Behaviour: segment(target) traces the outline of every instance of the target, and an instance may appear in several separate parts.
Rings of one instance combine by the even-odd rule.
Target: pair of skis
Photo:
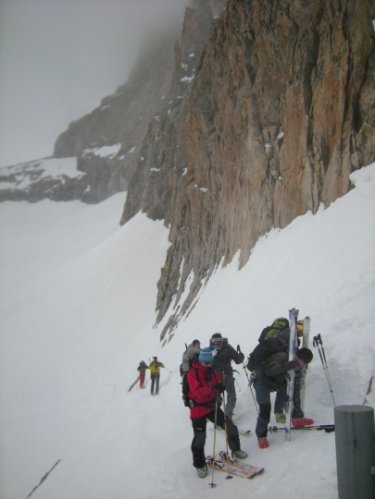
[[[217,456],[208,456],[206,460],[208,468],[227,473],[228,477],[237,476],[242,478],[251,479],[258,475],[262,474],[264,472],[264,468],[251,465],[243,462],[239,462],[231,457],[224,451],[220,451]]]
[[[289,375],[288,382],[288,389],[287,391],[288,401],[286,418],[285,433],[285,439],[291,441],[291,424],[293,407],[294,385],[295,377],[295,373],[294,369],[291,369],[288,374]],[[295,361],[295,356],[298,344],[297,333],[297,327],[298,311],[294,308],[289,310],[289,323],[290,327],[289,348],[289,362]]]

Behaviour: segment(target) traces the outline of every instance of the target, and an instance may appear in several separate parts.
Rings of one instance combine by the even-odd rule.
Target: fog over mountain
[[[60,0],[0,0],[0,167],[51,155],[56,137],[70,122],[95,108],[103,97],[114,92],[117,87],[125,82],[136,59],[141,43],[151,31],[161,32],[179,19],[180,24],[186,0],[82,0],[78,1]]]

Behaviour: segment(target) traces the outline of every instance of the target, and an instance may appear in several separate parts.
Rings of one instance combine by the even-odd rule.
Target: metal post
[[[345,406],[338,406],[334,408],[336,454],[338,489],[338,495],[339,499],[351,499],[355,498],[368,499],[373,499],[375,495],[375,439],[374,416],[374,409],[370,407],[361,405],[347,405]]]

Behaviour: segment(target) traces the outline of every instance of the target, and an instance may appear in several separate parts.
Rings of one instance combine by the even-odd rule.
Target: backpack
[[[258,344],[249,356],[246,367],[251,371],[262,368],[263,361],[278,352],[288,352],[289,346],[289,340],[290,332],[288,319],[284,318],[278,318],[273,322],[271,326],[264,328],[258,340]]]
[[[182,378],[182,398],[185,406],[190,408],[191,407],[192,407],[193,402],[189,397],[188,395],[190,390],[187,378],[187,373],[184,373],[183,377]],[[200,377],[198,369],[195,366],[190,369],[194,369],[196,378],[201,381],[202,381]],[[212,370],[209,375],[209,379],[211,379],[213,374],[213,370]],[[208,405],[206,404],[197,404],[200,405]]]
[[[190,407],[190,400],[188,395],[189,391],[189,386],[187,378],[187,373],[185,373],[182,377],[182,396],[183,402],[186,407]]]
[[[190,408],[191,405],[189,396],[188,395],[190,390],[187,378],[187,373],[182,374],[182,398],[185,406]],[[194,368],[195,374],[197,378],[199,377],[198,373],[198,369]]]
[[[290,332],[288,319],[284,318],[278,318],[273,322],[271,326],[264,328],[258,340],[259,343],[269,340],[280,340],[284,342],[289,343],[289,336]]]
[[[261,371],[265,376],[274,378],[279,376],[284,373],[285,373],[288,362],[288,354],[285,352],[278,352],[273,354],[261,362]]]
[[[193,361],[198,359],[198,357],[199,353],[195,351],[196,352],[190,352],[189,354],[189,349],[191,345],[187,345],[185,342],[185,350],[182,356],[182,362],[179,367],[180,375],[182,377],[189,371],[184,370],[184,363],[188,362],[188,370],[192,367],[192,365]],[[188,355],[187,359],[184,357]]]

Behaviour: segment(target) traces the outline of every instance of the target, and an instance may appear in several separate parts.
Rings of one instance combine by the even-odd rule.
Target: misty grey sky
[[[52,155],[55,139],[71,122],[95,108],[103,97],[114,92],[117,87],[125,82],[134,63],[141,39],[152,28],[162,29],[178,17],[181,21],[187,0],[0,0],[0,167]]]

